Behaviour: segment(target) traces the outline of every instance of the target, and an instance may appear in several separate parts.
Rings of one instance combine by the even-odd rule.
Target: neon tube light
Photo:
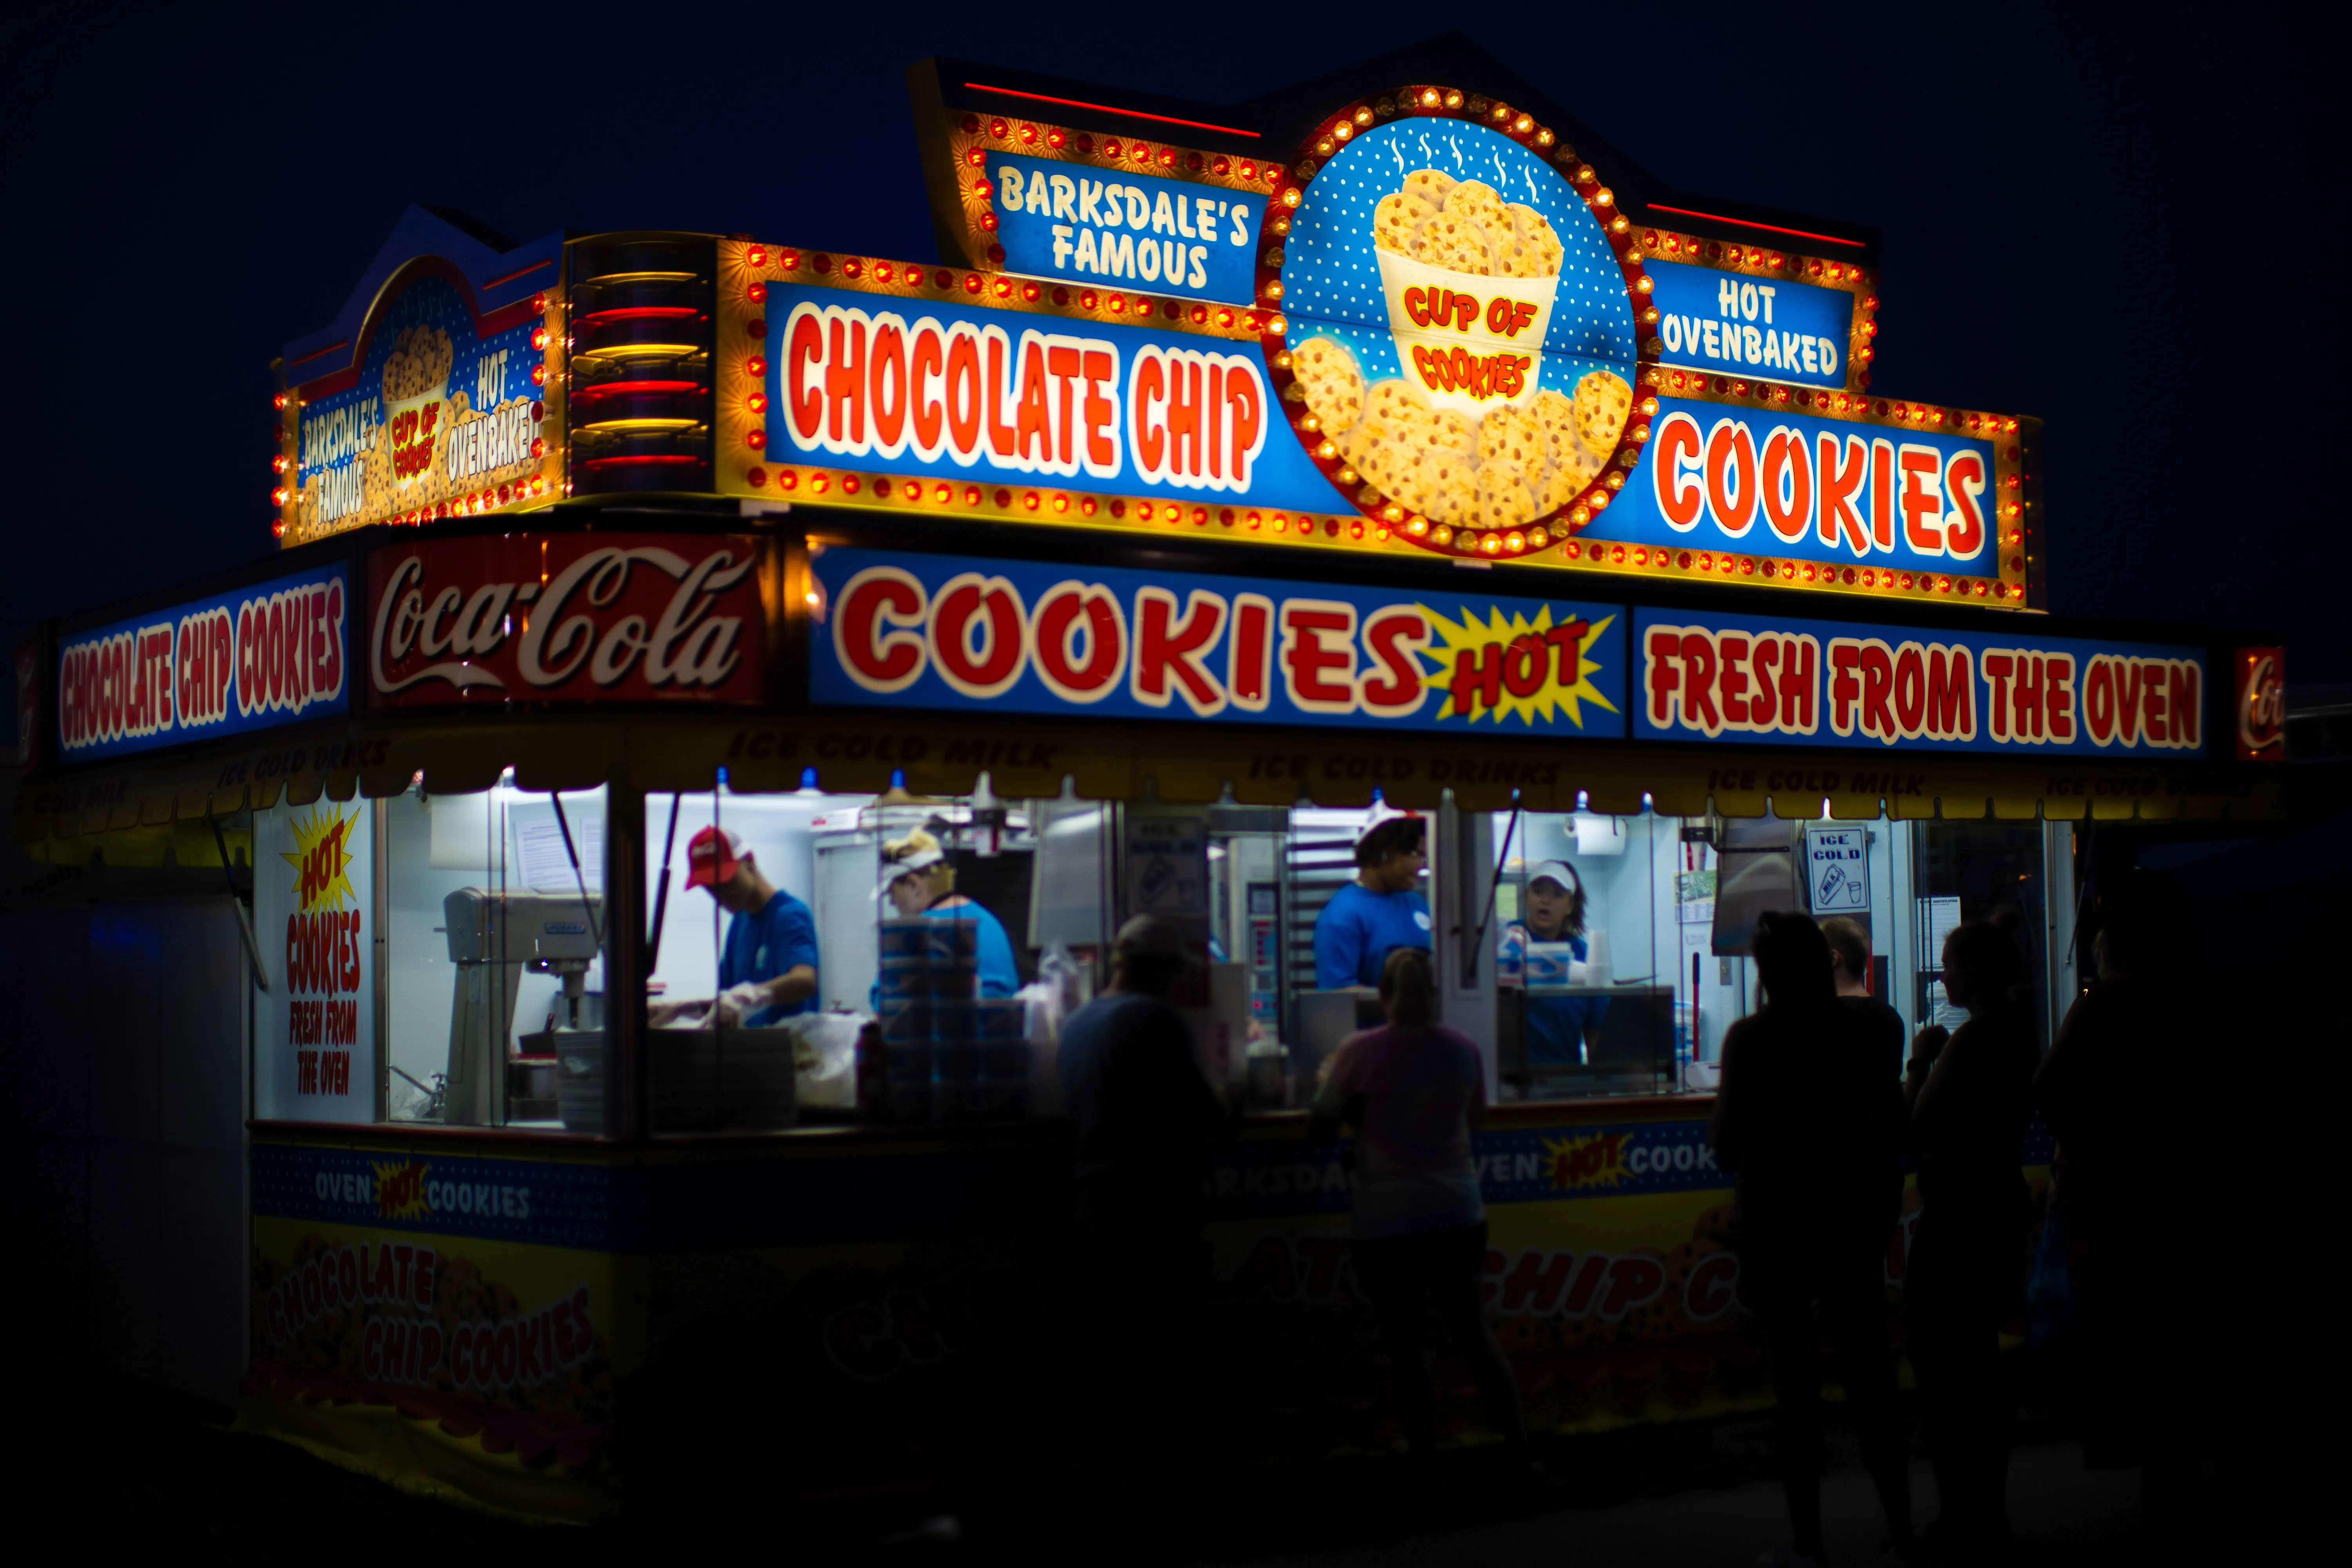
[[[1102,104],[991,86],[967,81],[962,85],[969,89],[1173,125],[1207,130],[1225,134],[1258,139],[1261,133],[1253,131],[1123,109]]]
[[[1699,218],[1713,222],[1753,228],[1831,243],[1864,248],[1865,242],[1767,224],[1655,204],[1645,204],[1648,209]]]

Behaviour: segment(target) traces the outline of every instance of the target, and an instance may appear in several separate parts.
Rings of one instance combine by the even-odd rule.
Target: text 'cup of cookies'
[[[447,381],[455,353],[446,333],[437,329],[417,327],[402,332],[383,371],[383,426],[390,453],[391,481],[397,491],[407,491],[421,479],[431,473],[452,415],[447,404]]]
[[[1456,181],[1433,169],[1407,174],[1402,187],[1376,203],[1373,238],[1388,320],[1406,375],[1435,406],[1449,407],[1474,420],[1497,405],[1530,404],[1538,394],[1534,368],[1551,320],[1559,281],[1563,247],[1547,219],[1528,206],[1506,202],[1494,188],[1477,181]]]

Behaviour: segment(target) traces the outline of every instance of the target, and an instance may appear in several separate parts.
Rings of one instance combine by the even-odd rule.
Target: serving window
[[[387,1116],[393,1121],[521,1129],[604,1131],[605,963],[614,910],[605,898],[606,796],[603,788],[550,794],[517,789],[509,775],[486,793],[433,795],[417,786],[375,804],[383,824]]]
[[[1113,926],[1108,886],[1110,806],[1076,800],[1003,801],[982,792],[965,797],[735,794],[723,785],[709,794],[646,797],[652,1122],[657,1134],[853,1118],[906,1122],[1021,1121],[1057,1109],[1050,1058],[1060,1021],[1100,984]],[[787,984],[780,1005],[748,1010],[744,985],[772,986],[805,963],[807,982]]]
[[[703,793],[644,796],[644,903],[624,912],[605,900],[606,791],[527,792],[508,774],[487,792],[264,808],[255,813],[257,928],[277,972],[255,996],[255,1111],[268,1119],[606,1131],[607,956],[615,918],[642,920],[647,997],[647,1123],[656,1134],[771,1131],[825,1121],[985,1122],[1054,1115],[1063,1108],[1054,1059],[1062,1021],[1107,984],[1114,932],[1138,912],[1170,919],[1200,961],[1181,995],[1205,1075],[1254,1111],[1302,1107],[1338,1042],[1377,1020],[1377,952],[1344,975],[1318,956],[1318,931],[1340,900],[1364,905],[1366,810],[997,797],[982,784],[971,796]],[[1787,908],[1843,921],[1853,975],[1913,1030],[1958,1022],[1937,968],[1944,935],[1963,920],[2001,918],[2025,951],[2042,1029],[2074,993],[2069,828],[2039,823],[1682,817],[1640,813],[1420,813],[1424,866],[1383,895],[1397,906],[1378,942],[1433,948],[1448,1020],[1481,1041],[1502,1102],[1712,1090],[1729,1025],[1763,1005],[1750,952],[1758,916]]]
[[[1751,952],[1757,920],[1769,910],[1805,911],[1822,923],[1847,972],[1846,986],[1893,1006],[1907,1037],[1928,1022],[1956,1026],[1967,1017],[1944,997],[1939,967],[1943,938],[1962,921],[2000,920],[2025,955],[2046,1045],[2052,996],[2072,996],[2072,960],[2052,933],[2071,925],[2071,861],[2063,826],[2035,823],[1677,817],[1642,815],[1496,813],[1490,820],[1496,872],[1493,909],[1497,1089],[1506,1101],[1713,1089],[1729,1026],[1764,1005]],[[1890,1053],[1887,1071],[1899,1075],[1902,1056]]]

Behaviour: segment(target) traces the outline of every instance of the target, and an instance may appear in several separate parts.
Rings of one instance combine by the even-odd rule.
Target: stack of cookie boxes
[[[1027,1114],[1033,1051],[1026,1036],[1026,1005],[1018,998],[983,998],[978,994],[978,930],[973,921],[939,917],[885,919],[880,929],[879,1007],[885,1051],[887,1103],[891,1120],[901,1121],[1003,1120]]]

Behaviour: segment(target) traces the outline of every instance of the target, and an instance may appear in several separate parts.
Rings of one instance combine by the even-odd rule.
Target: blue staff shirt
[[[1019,992],[1021,982],[1010,941],[1000,921],[983,906],[957,894],[949,901],[925,910],[922,918],[948,921],[965,921],[974,926],[980,994],[984,998],[1010,998]],[[878,978],[869,992],[869,1006],[878,1011],[880,1004]]]
[[[813,916],[805,904],[781,889],[760,910],[734,915],[727,930],[719,963],[719,980],[721,990],[744,983],[773,981],[803,964],[815,970],[819,961]],[[814,991],[797,1002],[763,1008],[742,1020],[745,1026],[759,1027],[778,1024],[787,1016],[818,1011],[819,1000]]]
[[[1583,1043],[1597,1030],[1611,1004],[1607,997],[1540,995],[1530,991],[1526,996],[1524,1043],[1528,1064],[1537,1066],[1575,1064],[1583,1061]],[[1536,939],[1522,924],[1515,923],[1506,929],[1501,947],[1506,957],[1517,956],[1524,966],[1526,949]],[[1573,958],[1580,963],[1588,960],[1588,944],[1582,936],[1568,938]]]
[[[1432,947],[1430,906],[1415,889],[1386,894],[1373,892],[1356,881],[1349,881],[1334,895],[1317,920],[1314,935],[1318,987],[1326,991],[1357,985],[1377,987],[1387,953],[1399,946],[1426,950]]]
[[[949,902],[934,906],[925,911],[925,918],[948,921],[967,921],[975,925],[980,993],[983,998],[1007,998],[1018,993],[1021,984],[1011,943],[1003,924],[988,909],[959,894]]]

